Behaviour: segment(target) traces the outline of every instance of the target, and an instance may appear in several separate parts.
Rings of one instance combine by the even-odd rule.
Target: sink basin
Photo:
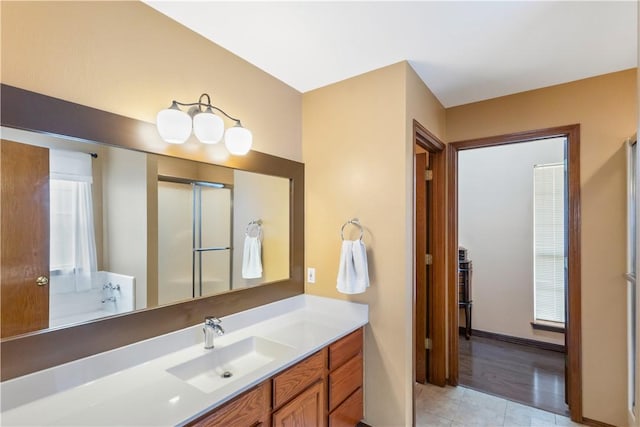
[[[286,356],[292,348],[283,344],[259,337],[250,337],[225,346],[216,347],[210,350],[204,355],[167,369],[169,373],[206,393],[210,393],[235,381],[253,372],[275,360]]]

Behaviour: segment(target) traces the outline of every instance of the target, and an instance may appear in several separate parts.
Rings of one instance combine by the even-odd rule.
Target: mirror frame
[[[163,306],[139,310],[73,326],[44,330],[2,339],[0,343],[0,380],[3,381],[195,325],[202,322],[206,315],[225,316],[304,293],[304,164],[255,151],[241,157],[232,156],[224,162],[214,162],[204,158],[203,153],[188,153],[177,147],[170,147],[160,139],[154,124],[138,120],[7,85],[1,84],[1,126],[59,136],[69,139],[98,143],[157,154],[166,155],[290,179],[290,274],[288,279],[264,284],[255,287],[235,290],[221,294]]]

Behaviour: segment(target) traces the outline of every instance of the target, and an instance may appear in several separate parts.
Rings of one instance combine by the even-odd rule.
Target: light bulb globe
[[[198,113],[193,117],[193,131],[199,141],[205,144],[216,144],[221,140],[224,133],[224,122],[219,116],[215,115],[210,108],[207,111]]]
[[[169,108],[158,112],[156,120],[156,125],[161,138],[165,141],[172,144],[182,144],[189,138],[192,128],[192,120],[188,114],[176,108]]]
[[[252,132],[238,124],[237,125],[226,130],[225,135],[225,145],[228,151],[233,155],[245,155],[250,151],[252,144]]]

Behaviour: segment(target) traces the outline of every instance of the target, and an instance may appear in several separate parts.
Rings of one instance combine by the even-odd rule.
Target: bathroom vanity
[[[345,337],[338,340],[311,356],[257,386],[251,390],[189,424],[191,426],[269,425],[280,426],[290,425],[321,426],[327,424],[326,414],[328,409],[328,426],[354,426],[363,418],[363,331],[361,327]]]
[[[300,295],[221,318],[225,334],[214,339],[214,349],[204,349],[202,324],[1,383],[3,425],[163,425],[229,426],[280,425],[339,426],[356,425],[363,415],[363,327],[368,321],[368,309],[365,305],[307,295]]]

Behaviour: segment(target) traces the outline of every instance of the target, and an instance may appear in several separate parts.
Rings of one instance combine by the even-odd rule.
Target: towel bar
[[[357,217],[349,220],[342,225],[340,233],[342,241],[343,239],[344,241],[344,233],[343,235],[344,230],[347,225],[351,224],[359,228],[360,232],[359,240],[363,240],[362,239],[364,232],[364,230]]]
[[[248,223],[246,227],[245,234],[250,237],[257,237],[261,237],[262,233],[262,220],[260,219],[256,219],[258,220],[253,220]],[[255,236],[250,236],[250,232],[255,230],[256,234]]]

